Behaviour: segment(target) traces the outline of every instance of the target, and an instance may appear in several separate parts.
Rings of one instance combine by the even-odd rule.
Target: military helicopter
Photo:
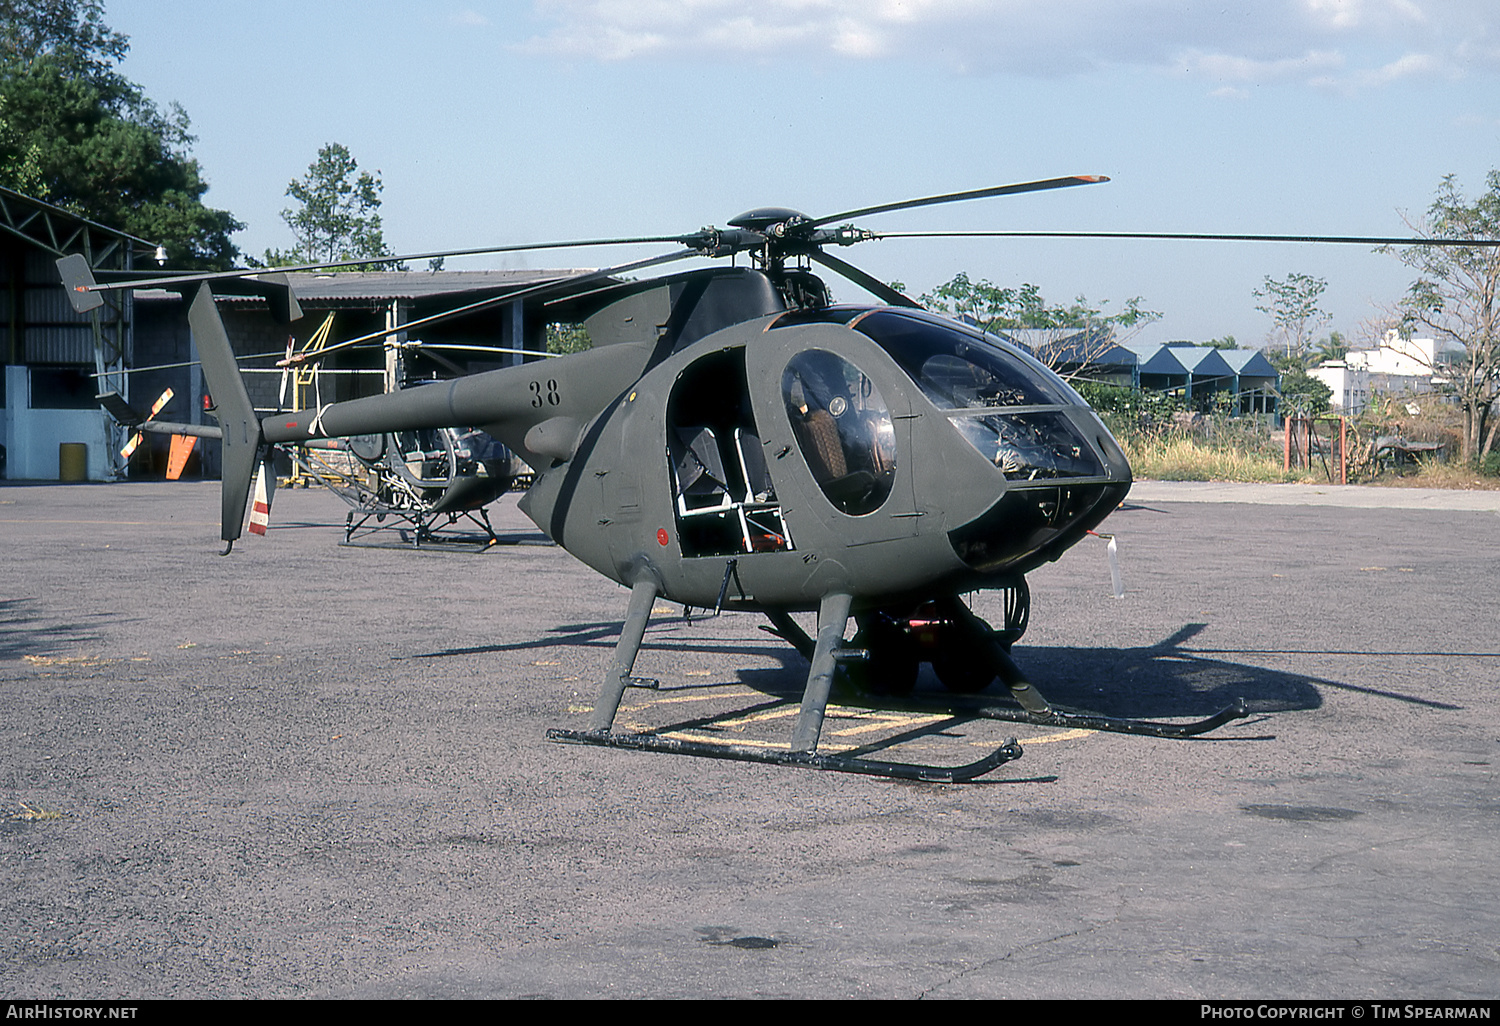
[[[1000,678],[1016,705],[965,706],[963,715],[1167,737],[1191,737],[1248,714],[1242,701],[1192,724],[1099,717],[1052,708],[1009,656],[1030,615],[1025,574],[1064,553],[1120,505],[1132,484],[1128,461],[1102,421],[1066,382],[1023,350],[939,315],[825,250],[885,236],[853,225],[853,219],[902,209],[1101,183],[1101,176],[1071,176],[940,195],[812,217],[787,208],[756,208],[719,227],[673,236],[513,246],[462,254],[608,244],[675,243],[679,250],[507,295],[552,299],[549,317],[585,325],[594,345],[590,351],[260,419],[250,402],[214,301],[214,287],[257,289],[294,316],[297,302],[280,275],[238,271],[96,285],[79,258],[58,262],[76,309],[100,303],[100,289],[146,286],[195,290],[189,315],[223,434],[222,536],[227,556],[241,532],[252,476],[273,446],[324,439],[476,426],[525,459],[537,472],[519,507],[549,538],[599,573],[631,589],[624,624],[585,731],[549,730],[551,740],[923,780],[968,781],[1020,756],[1014,739],[970,765],[946,768],[818,752],[825,712],[839,667],[890,694],[909,690],[919,662],[927,659],[950,690],[972,694]],[[612,729],[657,599],[708,609],[757,611],[810,662],[800,708],[787,750],[712,744]],[[621,283],[619,275],[692,257],[740,256],[750,262]],[[812,264],[831,269],[877,297],[877,305],[834,305]],[[1004,591],[1005,623],[992,628],[961,597],[984,589]],[[808,635],[791,614],[817,613],[816,635]],[[904,236],[1062,234],[1008,232],[900,234]]]
[[[489,545],[499,542],[485,508],[524,476],[524,464],[486,433],[473,428],[447,427],[355,436],[331,452],[320,447],[298,447],[289,453],[301,471],[342,497],[350,505],[345,524],[345,545],[391,527],[414,546],[445,539],[442,530],[464,522],[483,531]]]

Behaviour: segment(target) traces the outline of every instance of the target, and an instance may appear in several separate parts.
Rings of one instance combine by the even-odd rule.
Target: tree
[[[383,186],[378,176],[359,170],[357,161],[343,144],[331,143],[322,147],[303,178],[291,181],[285,194],[298,202],[301,207],[282,210],[282,217],[292,231],[296,244],[288,251],[267,251],[265,259],[270,266],[316,263],[327,263],[392,256],[384,241],[379,210]]]
[[[546,326],[546,352],[554,354],[563,355],[586,351],[592,348],[592,341],[586,329],[582,324],[574,323],[548,322]]]
[[[1315,345],[1313,360],[1318,363],[1344,360],[1348,355],[1350,348],[1348,341],[1341,332],[1334,331]]]
[[[99,0],[0,0],[0,61],[27,64],[46,56],[56,57],[78,77],[96,79],[110,77],[114,67],[128,53],[128,37],[109,29],[103,22],[103,3]]]
[[[40,146],[26,140],[12,125],[6,111],[7,105],[6,97],[0,94],[0,181],[16,191],[41,199],[46,199],[47,187],[42,175],[40,165]]]
[[[175,266],[227,267],[238,253],[229,236],[245,226],[227,212],[208,208],[201,200],[208,187],[190,151],[193,141],[186,112],[174,104],[165,113],[115,68],[128,50],[128,39],[103,24],[103,5],[95,0],[0,0],[0,169],[0,184],[38,197],[125,232],[163,244]]]
[[[1029,345],[1040,361],[1055,367],[1061,363],[1086,364],[1118,340],[1122,333],[1128,336],[1163,316],[1158,312],[1143,309],[1141,297],[1130,298],[1119,313],[1105,313],[1106,301],[1096,308],[1082,295],[1068,306],[1051,306],[1042,298],[1038,285],[1027,283],[1015,289],[998,287],[987,280],[972,281],[964,271],[919,299],[927,307],[970,320],[986,332],[1025,330],[1033,333]]]
[[[1279,281],[1266,276],[1261,288],[1253,291],[1253,295],[1262,301],[1256,308],[1270,316],[1275,326],[1267,338],[1277,345],[1285,344],[1285,358],[1300,365],[1305,360],[1307,349],[1316,331],[1332,319],[1318,307],[1319,299],[1328,286],[1325,280],[1294,272]]]
[[[1301,416],[1311,416],[1327,412],[1331,405],[1332,388],[1324,382],[1312,376],[1302,367],[1294,366],[1282,372],[1279,385],[1283,409]]]
[[[1493,408],[1500,392],[1500,247],[1444,247],[1414,246],[1401,249],[1398,257],[1419,274],[1399,305],[1401,334],[1408,339],[1419,331],[1464,347],[1462,358],[1444,367],[1464,414],[1463,456],[1478,463],[1493,449],[1499,420]],[[1500,170],[1491,170],[1486,177],[1487,191],[1469,204],[1460,193],[1452,175],[1444,177],[1425,219],[1410,226],[1423,237],[1449,239],[1492,239],[1500,237]]]

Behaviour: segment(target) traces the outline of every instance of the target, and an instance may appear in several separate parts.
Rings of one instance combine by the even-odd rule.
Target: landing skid
[[[660,586],[650,567],[642,567],[632,589],[629,605],[611,664],[601,683],[588,731],[549,729],[547,739],[557,742],[840,772],[928,782],[960,782],[974,779],[1022,756],[1021,747],[1013,737],[984,758],[962,766],[950,767],[890,762],[846,754],[819,754],[817,750],[837,662],[853,655],[842,642],[852,603],[851,595],[836,593],[825,597],[819,607],[817,639],[810,638],[783,613],[773,618],[807,643],[810,665],[805,689],[789,746],[785,749],[716,744],[649,733],[613,733],[612,728],[624,691],[638,679],[631,675]]]
[[[836,754],[832,755],[701,742],[647,733],[616,734],[608,732],[550,729],[546,738],[556,742],[645,751],[732,761],[795,767],[927,782],[949,783],[970,781],[1020,757],[1023,751],[1015,739],[1011,739],[984,758],[962,766],[946,767],[890,762]]]
[[[419,547],[436,544],[467,545],[487,548],[502,543],[490,523],[487,511],[483,509],[434,514],[426,511],[388,507],[350,509],[346,519],[344,546],[368,545],[367,539],[379,532],[395,532],[404,547]],[[480,535],[474,533],[445,535],[440,533],[461,521],[465,520],[485,533]]]
[[[1054,708],[1047,712],[1034,712],[1021,708],[961,703],[926,703],[907,701],[899,705],[905,711],[945,712],[963,716],[1043,726],[1128,734],[1173,739],[1186,739],[1206,733],[1235,720],[1249,717],[1249,712],[1243,699],[1236,699],[1233,704],[1206,718],[1181,724],[1068,712]],[[890,704],[882,704],[881,708],[891,708]]]
[[[881,653],[845,643],[843,636],[851,614],[852,595],[835,593],[824,597],[819,607],[817,637],[810,636],[785,611],[770,611],[771,632],[789,642],[810,660],[808,677],[789,747],[765,748],[693,740],[656,733],[615,733],[611,730],[625,690],[639,680],[631,674],[661,584],[648,566],[640,568],[612,663],[601,684],[587,731],[551,729],[546,738],[558,742],[932,782],[968,782],[1022,756],[1022,748],[1013,737],[983,759],[961,766],[949,767],[883,761],[850,754],[819,754],[817,749],[838,663],[879,659]],[[994,630],[954,597],[933,604],[956,634],[954,640],[1004,682],[1018,708],[958,700],[938,707],[898,700],[894,706],[910,711],[942,711],[953,716],[1168,738],[1190,738],[1249,714],[1242,700],[1205,719],[1180,725],[1056,710],[1030,683],[1008,654],[1012,633]],[[1025,614],[1016,617],[1024,630]]]

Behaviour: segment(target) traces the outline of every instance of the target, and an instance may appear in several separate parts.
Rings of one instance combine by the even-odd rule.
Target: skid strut
[[[1021,747],[1013,737],[983,758],[966,765],[951,767],[881,761],[852,755],[819,755],[817,748],[837,662],[857,655],[844,647],[843,639],[853,599],[846,593],[829,594],[820,603],[816,641],[811,644],[809,674],[789,749],[774,749],[710,743],[650,733],[613,733],[612,726],[625,689],[636,681],[631,675],[659,588],[655,576],[644,570],[634,584],[626,617],[610,666],[602,680],[588,731],[550,729],[545,736],[552,741],[735,761],[796,767],[931,782],[959,782],[971,780],[1021,756]],[[804,642],[813,641],[792,624]]]

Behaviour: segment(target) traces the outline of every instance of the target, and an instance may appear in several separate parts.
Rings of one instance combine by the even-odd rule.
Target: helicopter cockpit
[[[842,356],[814,348],[795,355],[785,369],[782,381],[783,400],[797,441],[817,484],[837,509],[851,516],[863,516],[879,508],[890,494],[895,480],[896,456],[893,421],[885,401],[871,379]]]
[[[1098,454],[1085,440],[1062,407],[1085,406],[1083,399],[1037,359],[1001,341],[928,314],[893,308],[872,309],[833,309],[798,314],[798,323],[823,322],[841,323],[869,337],[889,354],[937,408],[946,412],[960,434],[1010,480],[1023,481],[1104,476],[1106,472]]]

